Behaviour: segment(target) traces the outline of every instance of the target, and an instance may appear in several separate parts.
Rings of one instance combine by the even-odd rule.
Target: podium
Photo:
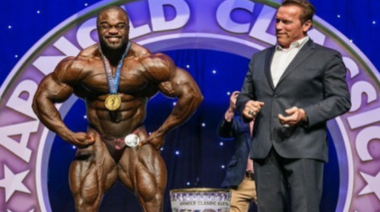
[[[231,194],[230,190],[226,189],[206,188],[187,188],[185,189],[176,189],[170,190],[170,200],[171,204],[172,212],[230,212],[230,206]]]

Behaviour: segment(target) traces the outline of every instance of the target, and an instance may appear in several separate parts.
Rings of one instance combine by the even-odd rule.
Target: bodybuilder
[[[129,18],[124,10],[116,6],[111,6],[102,10],[97,17],[97,29],[100,42],[82,50],[78,56],[64,58],[52,73],[46,76],[41,82],[34,98],[33,109],[43,124],[69,143],[78,147],[76,155],[71,165],[69,175],[70,187],[75,200],[76,211],[81,212],[98,211],[103,194],[111,188],[119,180],[127,187],[135,192],[144,211],[149,212],[163,211],[163,197],[166,185],[166,168],[159,151],[164,142],[165,136],[170,130],[185,122],[195,111],[204,98],[192,77],[185,71],[177,67],[167,55],[159,53],[153,55],[146,49],[134,43],[129,40]],[[72,132],[64,123],[54,104],[66,101],[73,93],[85,101],[87,110],[88,128],[87,132]],[[147,103],[158,91],[171,98],[178,98],[177,103],[168,117],[156,131],[148,135],[144,127]],[[130,142],[129,147],[124,141]]]

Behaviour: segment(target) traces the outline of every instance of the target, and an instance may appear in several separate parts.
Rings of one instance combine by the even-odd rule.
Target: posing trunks
[[[104,143],[105,143],[110,154],[114,159],[116,161],[118,161],[121,157],[124,151],[124,150],[127,146],[125,142],[125,137],[121,138],[113,138],[115,139],[106,138],[105,135],[100,134],[97,130],[89,126],[88,129],[89,133],[91,131],[96,133]],[[144,129],[144,126],[140,126],[134,130],[132,134],[138,135],[137,136],[141,139],[141,136],[139,136],[139,132]]]

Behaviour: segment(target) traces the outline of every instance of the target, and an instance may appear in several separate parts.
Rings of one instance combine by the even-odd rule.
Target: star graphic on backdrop
[[[360,173],[367,183],[367,186],[363,188],[363,189],[359,194],[359,195],[363,195],[373,193],[375,193],[378,199],[380,200],[380,171],[375,177],[361,172],[362,173]]]
[[[0,187],[4,188],[5,189],[6,197],[6,202],[8,201],[10,197],[14,194],[15,191],[18,191],[26,193],[31,193],[22,182],[30,170],[25,171],[17,174],[14,174],[5,164],[4,167],[4,178],[0,180]]]
[[[7,212],[13,212],[13,211],[8,209]],[[33,209],[28,212],[34,212],[34,209]]]

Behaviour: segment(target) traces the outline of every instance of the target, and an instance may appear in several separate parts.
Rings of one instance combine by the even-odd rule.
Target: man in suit
[[[223,139],[233,139],[235,142],[235,151],[228,165],[225,178],[221,186],[231,190],[231,201],[230,212],[246,212],[249,210],[252,200],[257,203],[257,198],[254,178],[253,160],[249,158],[249,154],[251,137],[250,132],[253,125],[253,120],[249,123],[245,123],[241,117],[237,114],[235,114],[236,104],[236,100],[240,92],[236,91],[231,94],[229,107],[225,113],[224,117],[219,126],[218,132],[218,136]]]
[[[284,211],[287,206],[287,201],[281,195],[281,187],[285,185],[290,195],[291,207],[292,212],[314,212],[319,211],[322,189],[323,164],[328,161],[327,129],[326,122],[348,111],[351,106],[350,97],[346,80],[346,69],[339,52],[316,44],[308,37],[307,33],[312,26],[312,19],[315,11],[313,6],[305,0],[285,0],[276,12],[276,29],[277,45],[266,49],[252,56],[242,89],[237,101],[237,109],[242,115],[246,122],[255,119],[251,149],[251,156],[254,160],[255,175],[258,198],[258,208],[260,212],[277,212]]]

